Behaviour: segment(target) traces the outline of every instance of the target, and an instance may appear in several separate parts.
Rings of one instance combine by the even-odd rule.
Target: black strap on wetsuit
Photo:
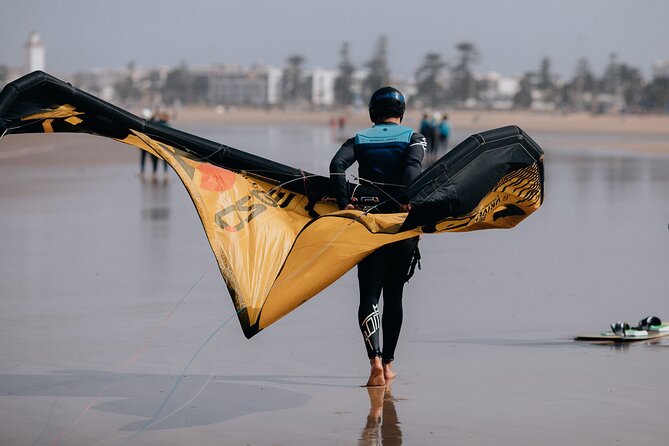
[[[405,282],[408,282],[413,276],[415,272],[416,266],[421,271],[421,265],[420,261],[421,259],[421,255],[419,247],[419,237],[415,237],[415,247],[413,252],[411,261]]]

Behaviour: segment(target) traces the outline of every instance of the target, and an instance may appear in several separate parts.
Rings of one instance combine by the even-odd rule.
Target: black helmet
[[[405,98],[399,90],[391,87],[384,87],[375,91],[372,95],[369,102],[369,114],[372,122],[376,123],[379,118],[393,117],[398,116],[402,120],[406,107]]]

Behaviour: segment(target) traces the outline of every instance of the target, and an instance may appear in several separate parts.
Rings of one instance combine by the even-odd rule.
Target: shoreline
[[[568,134],[571,141],[568,146],[589,149],[602,147],[640,152],[669,154],[669,115],[595,115],[588,113],[575,113],[563,114],[555,112],[473,111],[447,111],[454,132],[471,134],[490,129],[516,124],[529,134]],[[370,123],[366,110],[350,113],[331,111],[316,111],[312,112],[298,111],[267,110],[244,108],[233,108],[222,112],[213,108],[195,107],[186,107],[179,110],[175,115],[172,122],[175,127],[185,124],[208,124],[212,125],[247,124],[296,124],[330,126],[332,120],[342,116],[346,117],[346,132],[351,132],[359,128],[367,127]],[[423,112],[411,110],[405,115],[404,124],[417,129]],[[581,140],[577,136],[585,136]]]
[[[575,113],[508,111],[447,111],[451,123],[454,127],[470,129],[485,126],[500,126],[513,124],[535,131],[546,131],[578,133],[596,133],[662,135],[669,137],[669,115],[595,115],[583,112]],[[348,126],[369,126],[369,118],[365,110],[350,113],[333,111],[294,111],[266,110],[247,108],[232,108],[220,113],[215,108],[195,107],[185,107],[178,110],[174,118],[174,122],[191,123],[256,123],[264,124],[279,123],[314,124],[329,125],[331,119],[346,116]],[[411,110],[406,113],[404,122],[409,125],[419,122],[423,112]]]
[[[517,125],[531,136],[540,136],[543,143],[556,140],[555,148],[591,150],[621,150],[637,153],[669,155],[669,115],[594,115],[586,113],[567,114],[496,111],[448,111],[454,135],[450,145],[456,144],[469,135],[483,131],[509,125]],[[221,114],[212,108],[184,107],[172,116],[171,125],[178,129],[191,125],[280,125],[284,124],[297,125],[330,126],[332,120],[342,116],[343,112],[327,111],[308,112],[250,109],[231,109]],[[371,125],[365,110],[346,115],[346,126],[341,132],[348,134]],[[418,128],[422,112],[408,111],[403,122],[407,127]],[[4,147],[12,146],[15,150],[26,143],[26,134],[21,137],[23,142],[13,141],[12,135],[7,135],[3,140]],[[51,139],[45,140],[35,135],[28,145],[51,145]]]

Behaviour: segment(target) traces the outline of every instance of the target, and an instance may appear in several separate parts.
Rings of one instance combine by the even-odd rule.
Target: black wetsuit
[[[357,161],[359,165],[359,184],[368,186],[364,195],[375,194],[381,204],[372,210],[380,212],[401,212],[400,204],[407,204],[401,194],[404,186],[412,182],[420,173],[426,146],[425,137],[408,127],[390,123],[383,123],[364,130],[344,143],[331,161],[330,170],[338,206],[343,210],[350,202],[344,171]],[[386,363],[393,360],[403,318],[402,297],[403,288],[417,243],[416,239],[409,239],[382,246],[358,264],[358,276],[360,295],[358,318],[369,358],[381,356]],[[384,298],[383,316],[381,318],[378,306],[382,290]],[[379,328],[383,330],[383,349],[380,341]]]

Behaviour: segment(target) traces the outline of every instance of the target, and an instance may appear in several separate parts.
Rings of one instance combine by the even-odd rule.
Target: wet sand
[[[360,387],[369,371],[356,321],[356,284],[353,272],[250,341],[243,337],[227,292],[190,199],[174,175],[154,183],[137,177],[139,155],[135,149],[104,139],[81,135],[8,136],[0,140],[0,191],[2,250],[0,257],[0,408],[0,443],[4,445],[185,444],[218,445],[314,445],[389,444],[552,445],[577,444],[664,444],[669,432],[668,341],[624,347],[598,346],[571,341],[574,335],[605,330],[610,322],[623,319],[633,322],[652,313],[669,320],[669,248],[669,157],[643,151],[613,149],[606,135],[592,137],[538,131],[530,134],[546,149],[546,204],[515,230],[432,236],[422,242],[423,268],[406,287],[404,329],[396,357],[398,377],[384,396]],[[251,127],[184,121],[178,123],[237,147],[292,164],[298,159],[311,171],[322,171],[338,142],[328,139],[329,130],[296,123]],[[661,132],[643,141],[667,143]]]
[[[616,136],[616,141],[607,141],[607,145],[613,148],[660,153],[669,153],[669,115],[627,115],[607,114],[597,115],[589,113],[530,112],[447,110],[452,127],[468,134],[513,124],[519,126],[531,134],[538,133],[562,136],[569,134],[590,137],[595,136],[601,140],[602,135]],[[345,115],[348,128],[361,128],[369,125],[369,118],[366,110],[346,113],[323,112],[285,112],[274,110],[243,109],[235,108],[223,113],[218,113],[213,108],[183,108],[176,114],[177,122],[187,126],[194,123],[206,123],[214,125],[260,123],[265,124],[299,124],[328,125],[332,119]],[[408,111],[404,120],[404,124],[417,128],[421,118],[421,111]],[[565,145],[582,147],[583,138],[577,138],[571,142],[566,140],[560,141]],[[639,143],[638,135],[649,139]],[[591,143],[589,148],[597,148],[596,141]]]

